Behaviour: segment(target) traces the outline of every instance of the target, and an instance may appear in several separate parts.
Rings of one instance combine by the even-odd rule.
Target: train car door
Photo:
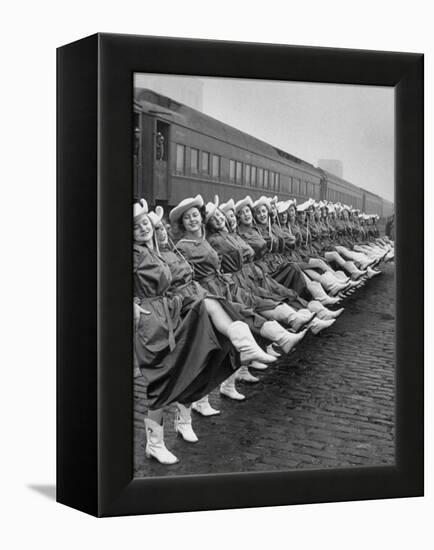
[[[142,120],[140,112],[134,111],[134,128],[133,161],[133,197],[137,199],[141,198],[141,184],[143,177],[143,167],[142,134]]]
[[[139,157],[141,164],[140,168],[137,172],[140,178],[138,181],[138,188],[137,190],[139,198],[145,198],[150,204],[154,204],[154,164],[155,118],[144,112],[141,115],[141,130],[140,153]]]
[[[168,161],[169,157],[169,133],[170,125],[160,120],[155,120],[154,139],[154,170],[153,179],[154,201],[162,202],[167,200],[168,194],[168,173],[169,165]]]

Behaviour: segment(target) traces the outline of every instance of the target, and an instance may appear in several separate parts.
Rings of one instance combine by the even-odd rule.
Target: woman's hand
[[[133,308],[134,328],[136,332],[138,329],[139,324],[140,320],[140,315],[142,314],[149,315],[152,313],[149,311],[144,309],[139,305],[137,303],[133,303]]]

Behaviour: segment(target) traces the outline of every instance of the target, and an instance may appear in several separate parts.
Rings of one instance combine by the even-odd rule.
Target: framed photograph
[[[97,34],[58,49],[57,168],[58,218],[57,501],[99,517],[417,496],[423,496],[423,55],[414,54],[104,34]]]

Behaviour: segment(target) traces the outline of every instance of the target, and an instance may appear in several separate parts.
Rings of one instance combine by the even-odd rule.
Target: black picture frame
[[[402,497],[423,496],[423,428],[423,55],[417,54],[258,44],[106,34],[97,34],[57,49],[57,296],[57,501],[97,516],[108,516]],[[395,87],[396,109],[395,201],[396,225],[396,466],[133,479],[133,446],[132,291],[131,216],[132,192],[132,85],[134,72],[388,86]]]

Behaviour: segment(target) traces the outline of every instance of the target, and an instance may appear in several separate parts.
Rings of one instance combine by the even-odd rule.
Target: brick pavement
[[[236,384],[247,397],[242,403],[220,397],[217,390],[211,394],[210,401],[223,414],[206,419],[194,413],[194,428],[200,440],[195,444],[188,444],[174,434],[173,426],[174,408],[170,407],[166,414],[165,429],[167,447],[181,460],[178,464],[168,467],[145,458],[144,403],[144,383],[142,377],[135,379],[134,424],[135,430],[134,467],[136,476],[155,476],[281,470],[310,468],[385,465],[394,464],[394,264],[382,266],[383,274],[371,280],[362,288],[344,302],[345,312],[330,329],[318,336],[308,335],[291,355],[263,371],[253,371],[261,379],[257,385]]]

